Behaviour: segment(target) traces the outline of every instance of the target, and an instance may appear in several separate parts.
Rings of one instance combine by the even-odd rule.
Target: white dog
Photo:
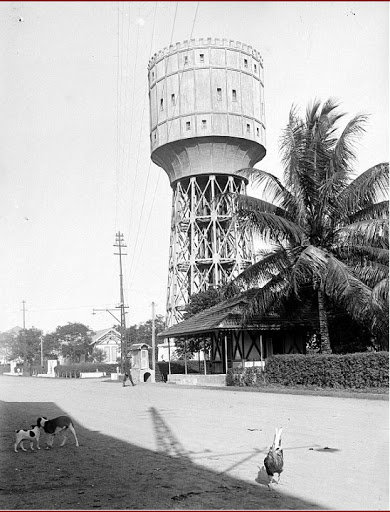
[[[40,448],[39,443],[40,433],[40,429],[38,425],[32,425],[32,428],[28,430],[23,430],[23,429],[14,431],[16,432],[16,438],[14,446],[14,451],[18,453],[18,446],[20,443],[20,446],[23,451],[27,451],[23,445],[23,440],[29,440],[31,450],[34,451],[33,440],[35,439],[38,451]]]
[[[44,432],[48,434],[49,438],[46,449],[52,448],[55,435],[60,432],[64,432],[63,440],[60,446],[63,446],[66,442],[67,438],[66,434],[66,430],[69,429],[72,433],[75,439],[77,448],[79,446],[78,439],[71,419],[67,416],[60,416],[53,419],[49,420],[45,417],[39,417],[37,420],[37,426],[43,428]]]

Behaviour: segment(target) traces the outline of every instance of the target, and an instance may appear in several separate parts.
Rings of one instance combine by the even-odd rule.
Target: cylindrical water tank
[[[252,166],[265,156],[264,80],[262,59],[258,51],[247,45],[232,40],[208,38],[186,41],[173,45],[157,53],[151,58],[148,68],[150,104],[150,142],[153,162],[162,167],[168,174],[171,184],[184,177],[206,174],[234,174],[240,169]]]

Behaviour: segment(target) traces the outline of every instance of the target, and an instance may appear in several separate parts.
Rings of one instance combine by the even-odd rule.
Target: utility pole
[[[152,370],[155,371],[155,358],[156,354],[155,339],[155,302],[152,302]]]
[[[118,247],[119,252],[114,254],[119,256],[119,265],[120,273],[119,271],[120,285],[120,303],[118,307],[120,310],[120,320],[121,329],[120,327],[121,343],[121,355],[120,359],[121,367],[121,373],[123,373],[123,361],[126,329],[125,312],[126,307],[124,302],[123,281],[122,256],[128,255],[122,252],[122,248],[128,247],[123,243],[124,241],[123,234],[118,231],[116,235],[114,247]]]
[[[43,351],[43,337],[41,334],[40,338],[40,342],[41,358],[41,366],[43,369],[44,364]]]
[[[26,311],[25,306],[26,303],[23,299],[22,303],[23,319],[23,330],[25,330],[25,315]]]

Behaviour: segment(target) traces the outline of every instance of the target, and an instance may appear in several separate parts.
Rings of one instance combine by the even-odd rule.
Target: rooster
[[[275,473],[279,474],[277,482],[279,483],[280,475],[283,470],[283,463],[284,465],[283,456],[283,451],[281,447],[281,440],[282,428],[275,428],[275,434],[273,443],[269,450],[267,455],[264,460],[264,465],[266,472],[269,477],[271,481]]]

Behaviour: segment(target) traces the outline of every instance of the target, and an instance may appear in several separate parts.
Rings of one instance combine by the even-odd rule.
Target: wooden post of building
[[[171,366],[170,349],[170,338],[168,338],[168,374],[171,375]]]
[[[242,339],[242,346],[241,344],[242,352],[242,367],[244,370],[245,366],[245,338],[244,331],[242,331],[239,333],[239,337],[240,335]]]
[[[262,334],[259,334],[260,346],[261,357],[261,361],[264,361],[264,356],[263,339]]]
[[[186,376],[187,374],[187,353],[186,355],[187,351],[187,342],[185,338],[184,340],[184,358],[185,372]]]
[[[207,374],[206,365],[206,341],[204,337],[204,372],[205,376]]]
[[[224,339],[225,355],[225,373],[227,373],[228,369],[228,364],[227,347],[227,334],[225,334]]]

